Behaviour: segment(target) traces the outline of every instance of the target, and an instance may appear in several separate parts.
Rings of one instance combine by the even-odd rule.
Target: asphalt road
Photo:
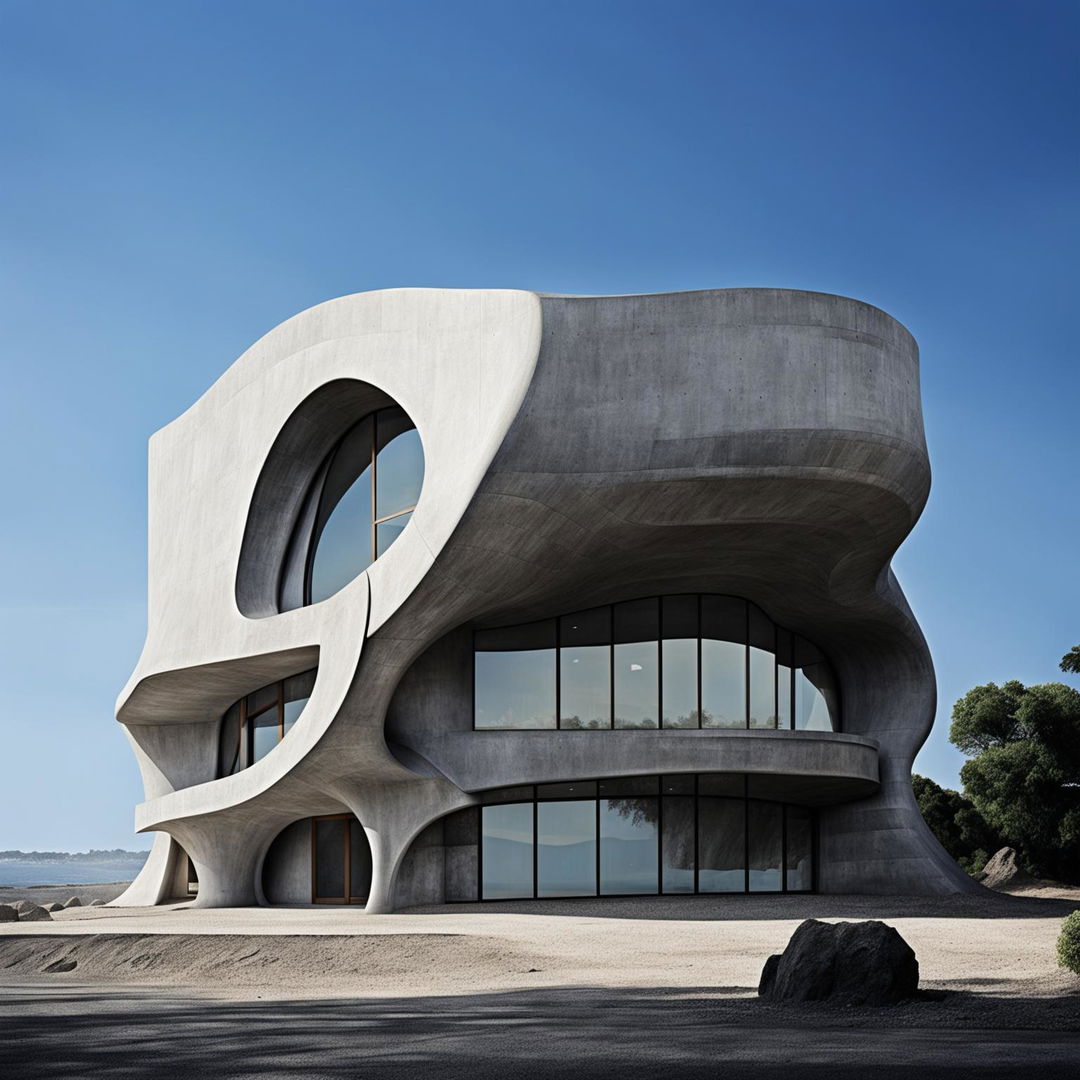
[[[883,1010],[839,1010],[818,1006],[789,1011],[754,1000],[683,991],[571,989],[410,998],[243,1000],[192,996],[176,990],[118,990],[71,985],[10,987],[0,989],[0,1076],[7,1080],[79,1080],[98,1077],[203,1080],[210,1078],[378,1078],[382,1080],[531,1080],[535,1078],[670,1078],[822,1080],[926,1080],[935,1076],[1053,1080],[1080,1077],[1080,1030],[1013,1030],[979,1027],[978,1008],[967,1016],[964,1001],[926,1002]]]

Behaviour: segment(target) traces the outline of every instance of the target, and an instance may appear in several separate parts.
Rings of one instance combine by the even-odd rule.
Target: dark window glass
[[[749,608],[749,662],[750,728],[775,728],[777,724],[776,702],[775,635],[774,624],[759,608],[751,604]]]
[[[746,602],[737,598],[707,595],[702,597],[701,694],[703,727],[724,728],[746,728]]]
[[[370,889],[372,873],[372,863],[370,846],[363,825],[354,818],[349,822],[350,844],[350,898],[355,901],[367,899]]]
[[[782,848],[783,808],[780,804],[751,801],[749,807],[749,891],[780,891],[782,884],[781,870]]]
[[[735,773],[718,773],[714,774],[701,774],[698,779],[698,790],[700,794],[742,798],[746,795],[746,782],[743,774]]]
[[[475,727],[479,729],[492,728],[512,729],[555,728],[555,649],[541,649],[518,652],[476,652],[475,657]]]
[[[542,799],[595,797],[597,793],[597,785],[595,781],[577,781],[575,782],[546,784],[537,786],[537,798]]]
[[[554,618],[537,622],[493,629],[476,631],[474,637],[474,647],[480,651],[516,651],[554,649],[556,642],[556,626]]]
[[[247,696],[247,714],[250,718],[267,709],[277,705],[281,692],[281,685],[279,681],[260,688]]]
[[[694,893],[695,866],[694,859],[694,797],[686,795],[665,795],[662,799],[662,889],[664,893]]]
[[[786,810],[787,815],[786,838],[786,886],[789,891],[809,891],[812,887],[812,819],[810,811],[802,807],[788,806]]]
[[[746,837],[745,830],[745,803],[741,800],[707,797],[698,799],[698,814],[699,892],[706,893],[745,892]]]
[[[482,806],[481,842],[482,846],[481,862],[482,868],[481,896],[485,899],[499,899],[533,897],[533,803],[529,803]]]
[[[659,604],[657,599],[647,599],[614,605],[615,728],[658,728],[659,702],[659,660],[658,651],[659,623]]]
[[[658,892],[658,799],[654,797],[600,799],[600,894],[649,894]]]
[[[672,775],[666,775],[661,778],[662,785],[661,789],[663,793],[668,795],[681,794],[693,795],[695,791],[695,777],[691,774],[676,774]]]
[[[634,797],[648,795],[656,795],[658,791],[658,776],[651,776],[629,777],[609,780],[599,781],[597,787],[599,796],[607,798]]]
[[[240,750],[240,705],[237,701],[223,716],[219,742],[219,776],[228,776],[239,770],[240,766],[239,754]]]
[[[298,719],[306,706],[309,699],[306,697],[285,702],[284,709],[283,734],[287,734]]]
[[[315,897],[319,899],[345,901],[345,851],[347,822],[344,818],[332,819],[315,819]]]
[[[591,799],[586,801],[550,802],[537,804],[538,883],[537,891],[540,897],[595,895],[597,890],[596,873],[596,801]]]
[[[483,799],[485,803],[499,803],[516,802],[526,800],[532,802],[534,795],[534,788],[530,785],[523,785],[507,788],[493,789],[483,793]]]

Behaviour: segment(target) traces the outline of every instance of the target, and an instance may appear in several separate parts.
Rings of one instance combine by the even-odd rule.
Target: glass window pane
[[[834,673],[820,650],[804,639],[795,637],[795,725],[797,729],[820,730],[838,730],[838,696]]]
[[[532,785],[521,785],[515,787],[492,789],[483,793],[483,800],[487,803],[498,803],[519,802],[525,800],[532,802],[534,792]]]
[[[347,823],[345,819],[315,820],[315,895],[317,899],[345,900],[345,848]]]
[[[747,804],[749,808],[749,891],[780,891],[782,886],[781,870],[782,850],[782,814],[783,808],[780,804],[751,801]]]
[[[698,615],[699,599],[695,593],[662,597],[662,636],[666,639],[695,638],[699,635]]]
[[[376,557],[381,557],[402,533],[412,517],[412,513],[408,512],[394,517],[375,525],[376,539]]]
[[[311,603],[317,603],[335,594],[369,566],[372,560],[371,543],[371,498],[369,469],[364,471],[337,504],[318,537],[311,569]]]
[[[698,686],[698,643],[696,638],[688,639],[665,639],[662,644],[663,724],[664,728],[698,728],[697,692]]]
[[[517,651],[547,649],[553,649],[556,644],[555,619],[487,630],[477,630],[474,635],[474,648],[479,651]]]
[[[609,645],[612,639],[612,609],[606,606],[575,613],[562,617],[559,621],[560,645],[566,647]]]
[[[703,595],[701,601],[702,636],[719,641],[726,641],[741,645],[746,643],[747,602],[738,597]]]
[[[566,647],[560,648],[560,727],[567,729],[586,729],[609,728],[611,724],[611,648],[607,644],[598,646]]]
[[[376,461],[376,505],[375,518],[381,518],[414,507],[419,500],[424,474],[424,457],[419,434],[414,427],[393,436],[389,442],[383,443],[385,413],[379,413],[378,420],[380,449]]]
[[[745,803],[739,800],[701,796],[698,801],[699,892],[706,893],[745,892]]]
[[[482,806],[482,852],[481,859],[482,869],[481,898],[486,899],[533,897],[533,803],[525,803]]]
[[[600,894],[655,894],[658,890],[658,799],[654,797],[600,799]]]
[[[614,604],[615,728],[658,728],[659,703],[658,656],[659,621],[659,603],[657,598]]]
[[[695,778],[693,774],[674,774],[662,776],[661,781],[662,785],[661,789],[664,794],[680,794],[693,795],[695,791]]]
[[[786,886],[789,891],[809,891],[812,887],[812,847],[811,814],[808,809],[788,805],[786,809],[787,817],[785,865],[786,863]]]
[[[709,728],[746,728],[746,645],[703,638],[701,645],[702,725]]]
[[[350,844],[350,899],[355,900],[366,900],[370,889],[372,873],[372,863],[370,846],[362,824],[355,818],[349,822]]]
[[[555,649],[518,652],[476,652],[475,659],[475,727],[479,729],[490,728],[555,728]]]
[[[746,796],[746,775],[739,773],[714,773],[712,774],[701,774],[698,779],[698,790],[700,794],[742,798]]]
[[[298,719],[303,710],[307,704],[309,699],[307,697],[288,701],[284,705],[284,734],[288,732]]]
[[[230,775],[239,770],[240,764],[239,758],[240,742],[240,703],[235,703],[225,714],[222,721],[219,737],[219,762],[218,775],[222,777]]]
[[[790,729],[793,725],[792,702],[792,665],[793,661],[792,636],[790,632],[777,628],[776,633],[777,651],[777,726],[781,729]]]
[[[775,632],[773,623],[758,607],[749,604],[749,676],[750,714],[749,727],[754,728],[775,728],[777,723],[776,706]]]
[[[663,796],[662,805],[662,889],[664,893],[694,893],[694,797],[685,795]]]
[[[659,788],[659,779],[656,775],[646,776],[630,777],[599,781],[597,785],[600,797],[612,798],[633,797],[648,795],[657,795]]]
[[[537,786],[537,798],[541,799],[597,797],[597,783],[593,781],[576,781],[574,782],[545,784]]]
[[[264,757],[277,745],[279,737],[279,717],[278,708],[274,707],[247,721],[250,732],[251,760],[252,764]]]
[[[537,807],[538,819],[538,895],[542,897],[596,895],[596,801],[581,801],[540,803]]]

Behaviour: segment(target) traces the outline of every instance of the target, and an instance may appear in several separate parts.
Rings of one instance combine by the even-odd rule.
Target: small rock
[[[915,996],[918,988],[919,968],[914,952],[895,929],[879,921],[828,923],[807,919],[796,930],[783,953],[769,958],[762,972],[758,995],[775,1000],[798,1001],[826,1001],[846,1005],[869,1005],[890,1004]]]
[[[63,904],[64,908],[80,907],[83,904],[78,896],[73,896]]]
[[[37,921],[52,921],[52,915],[43,907],[36,905],[32,905],[31,907],[21,912],[19,916],[20,921],[32,922]]]
[[[91,901],[89,906],[105,906],[105,901],[99,898]]]
[[[14,907],[20,914],[25,911],[30,910],[38,906],[35,902],[25,899],[20,899],[14,903]]]
[[[54,901],[42,905],[47,911],[52,912],[63,910],[63,904]]]
[[[17,921],[19,917],[19,913],[15,906],[3,904],[0,907],[0,922],[6,922]]]

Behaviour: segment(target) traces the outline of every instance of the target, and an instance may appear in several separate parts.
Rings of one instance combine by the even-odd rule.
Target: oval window
[[[280,610],[321,601],[337,593],[390,547],[407,525],[419,498],[424,476],[424,458],[418,431],[403,409],[394,405],[370,414],[351,427],[330,452],[317,473],[300,515],[282,585]],[[302,569],[302,589],[296,578]]]

